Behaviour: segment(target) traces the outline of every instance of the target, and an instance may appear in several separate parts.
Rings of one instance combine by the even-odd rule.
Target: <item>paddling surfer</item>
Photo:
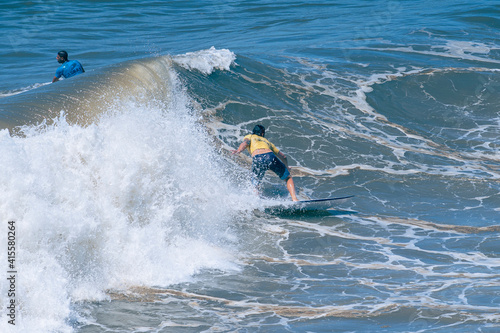
[[[85,72],[83,67],[78,60],[68,60],[68,53],[65,51],[59,51],[56,58],[61,65],[56,71],[56,73],[51,83],[58,82],[61,77],[66,78],[72,77]]]
[[[240,145],[238,149],[231,152],[234,154],[238,154],[247,148],[252,156],[252,184],[258,188],[261,180],[267,170],[271,170],[277,174],[280,178],[285,181],[288,190],[291,196],[293,201],[298,201],[296,194],[294,182],[289,170],[287,157],[269,141],[264,138],[265,134],[265,128],[261,125],[256,125],[253,130],[253,133],[244,137],[244,141]]]

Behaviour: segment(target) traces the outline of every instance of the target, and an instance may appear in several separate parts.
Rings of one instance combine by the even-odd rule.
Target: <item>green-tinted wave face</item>
[[[83,124],[88,124],[94,121],[101,115],[109,110],[114,104],[132,101],[146,104],[150,101],[165,102],[171,97],[171,78],[172,62],[170,58],[166,56],[131,61],[89,71],[77,76],[0,99],[0,120],[4,128],[12,128],[16,126],[33,125],[45,121],[49,122],[63,112],[70,123]]]

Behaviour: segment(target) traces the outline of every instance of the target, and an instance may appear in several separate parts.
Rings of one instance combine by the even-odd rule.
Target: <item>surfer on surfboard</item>
[[[294,182],[289,170],[287,159],[287,157],[269,141],[265,137],[265,128],[261,125],[256,125],[253,130],[253,133],[244,137],[244,141],[240,145],[238,149],[231,152],[234,154],[238,154],[247,148],[252,157],[252,183],[258,190],[260,182],[267,170],[271,170],[277,174],[280,178],[286,182],[286,186],[291,196],[293,201],[298,201],[296,194]]]

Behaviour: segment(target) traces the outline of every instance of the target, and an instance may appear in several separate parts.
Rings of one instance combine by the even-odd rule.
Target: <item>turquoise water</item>
[[[3,38],[0,42],[0,192],[1,248],[8,248],[7,221],[16,221],[16,326],[9,324],[8,251],[1,251],[5,278],[0,279],[1,332],[499,332],[500,283],[499,236],[500,186],[499,3],[494,1],[316,1],[196,1],[5,1],[0,4]],[[355,195],[329,211],[289,214],[269,213],[275,202],[255,196],[248,179],[250,157],[229,154],[258,122],[267,127],[266,136],[288,155],[300,199]],[[56,53],[63,48],[84,66],[87,73],[50,85],[57,67]],[[264,194],[287,201],[284,183],[269,172],[265,178]]]

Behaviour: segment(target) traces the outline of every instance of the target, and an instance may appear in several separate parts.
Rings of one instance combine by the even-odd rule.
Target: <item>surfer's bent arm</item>
[[[52,83],[56,82],[60,79],[59,78],[58,79],[55,75],[52,81]]]
[[[279,150],[278,154],[276,154],[279,159],[284,163],[287,168],[288,170],[289,168],[287,158],[285,154],[284,154],[280,151]]]
[[[234,154],[238,154],[240,153],[248,147],[250,143],[250,140],[246,139],[240,144],[240,145],[238,149],[231,152]]]

